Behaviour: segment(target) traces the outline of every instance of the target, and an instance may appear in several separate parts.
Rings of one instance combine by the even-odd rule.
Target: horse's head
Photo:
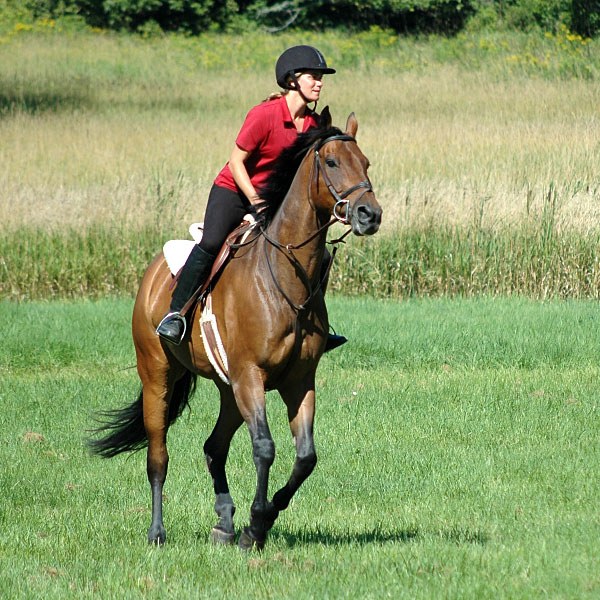
[[[325,212],[337,218],[340,222],[350,224],[355,235],[372,235],[378,231],[381,221],[382,209],[376,199],[367,174],[369,162],[356,143],[356,133],[359,126],[353,112],[348,117],[345,133],[324,138],[314,146],[314,175],[311,198],[316,209]],[[327,106],[321,113],[319,127],[325,129],[331,128],[331,117]]]

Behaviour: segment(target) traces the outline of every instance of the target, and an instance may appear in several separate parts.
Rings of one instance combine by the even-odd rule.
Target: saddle
[[[200,324],[205,351],[209,360],[222,381],[229,385],[227,356],[218,329],[217,321],[212,309],[212,295],[208,291],[212,282],[216,279],[232,256],[239,245],[244,243],[248,237],[256,227],[257,223],[253,215],[247,214],[242,222],[226,239],[214,262],[209,276],[202,286],[197,289],[179,313],[183,316],[200,300],[201,304]],[[164,244],[163,253],[174,278],[171,287],[175,285],[180,272],[195,244],[201,242],[203,231],[203,223],[193,223],[189,230],[193,240],[170,240]]]
[[[257,226],[257,222],[253,215],[247,213],[239,226],[228,235],[213,264],[210,274],[202,286],[198,288],[180,312],[184,316],[199,299],[217,277],[235,252],[237,246],[244,243],[251,233]],[[195,223],[190,226],[189,231],[194,240],[168,240],[163,247],[163,252],[168,266],[173,276],[173,280],[170,289],[174,287],[185,263],[194,246],[200,243],[203,233],[203,223]]]

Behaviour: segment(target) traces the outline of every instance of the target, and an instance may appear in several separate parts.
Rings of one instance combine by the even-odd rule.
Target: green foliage
[[[19,0],[0,0],[0,21],[14,22],[27,19],[31,14],[29,9],[24,3]]]
[[[562,23],[583,36],[594,36],[600,28],[600,0],[304,0],[149,0],[24,0],[0,0],[0,16],[5,20],[33,18],[76,16],[84,19],[91,26],[121,30],[137,31],[146,35],[154,35],[163,31],[177,31],[195,34],[213,29],[247,30],[259,27],[271,32],[296,27],[307,29],[341,27],[352,30],[366,29],[374,25],[402,33],[435,32],[451,34],[464,28],[468,22],[471,29],[484,28],[515,28],[527,31],[537,27],[552,32]]]
[[[221,27],[229,23],[237,11],[236,0],[104,0],[100,1],[90,0],[26,0],[25,5],[32,13],[35,18],[47,16],[58,17],[71,14],[81,15],[91,26],[114,29],[146,32],[157,26],[166,31],[179,31],[191,33],[198,33],[214,27]]]
[[[501,17],[508,27],[512,27],[526,31],[534,27],[539,27],[545,30],[552,30],[560,23],[568,23],[571,6],[571,0],[503,0],[495,2],[496,9]]]
[[[501,295],[522,295],[537,298],[600,298],[600,261],[597,253],[600,237],[574,233],[557,235],[551,224],[542,222],[536,227],[527,226],[499,231],[488,231],[475,227],[445,227],[437,223],[428,227],[408,229],[395,236],[387,236],[361,243],[355,242],[349,247],[341,250],[342,254],[330,277],[330,289],[349,294],[372,294],[382,298]]]
[[[341,248],[330,276],[330,289],[348,295],[369,294],[383,298],[502,295],[524,295],[535,298],[600,298],[600,259],[596,251],[600,244],[600,234],[566,233],[559,235],[555,232],[551,215],[543,215],[538,224],[492,232],[478,227],[446,227],[440,223],[428,227],[406,229],[397,234],[353,241]],[[4,271],[0,284],[0,298],[33,299],[56,298],[96,298],[135,294],[144,271],[169,235],[153,228],[126,231],[97,226],[85,232],[72,229],[50,232],[25,228],[0,234],[0,268]]]
[[[296,8],[296,16],[294,26],[309,28],[315,27],[319,28],[341,26],[359,30],[374,25],[402,32],[430,32],[434,31],[450,33],[461,29],[467,17],[473,12],[471,0],[316,0],[306,2],[285,2],[260,0],[251,5],[248,12],[264,26],[276,29],[289,20],[290,13]]]
[[[561,25],[567,26],[573,31],[583,36],[591,37],[600,31],[600,0],[473,0],[474,14],[472,20],[474,29],[478,26],[492,28],[502,27],[519,29],[525,31],[529,31],[534,28],[540,28],[545,31],[555,31]]]
[[[572,14],[571,23],[573,30],[582,35],[590,37],[600,32],[600,0],[572,0]]]
[[[160,250],[165,237],[153,227],[142,231],[125,233],[116,229],[96,227],[83,232],[70,227],[61,232],[36,232],[26,228],[19,229],[11,234],[5,232],[0,234],[0,268],[2,272],[0,297],[6,295],[15,298],[35,297],[40,298],[93,298],[117,295],[131,295],[137,287],[144,268]]]
[[[236,0],[104,0],[102,4],[107,24],[110,28],[125,29],[135,31],[149,22],[154,22],[164,30],[169,31],[184,31],[192,33],[197,33],[213,27],[221,27],[226,24],[237,10]]]

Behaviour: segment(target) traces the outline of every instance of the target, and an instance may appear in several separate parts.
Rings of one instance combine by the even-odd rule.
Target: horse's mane
[[[282,152],[274,164],[274,170],[265,183],[259,190],[259,195],[264,201],[265,208],[260,214],[263,225],[267,225],[276,213],[287,193],[302,161],[310,147],[319,141],[331,136],[341,134],[341,130],[337,127],[325,128],[312,128],[305,132],[298,134],[296,141]]]

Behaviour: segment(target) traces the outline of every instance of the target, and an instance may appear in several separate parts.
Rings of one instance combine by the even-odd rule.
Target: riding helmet
[[[297,72],[316,71],[327,74],[336,73],[335,69],[328,67],[325,59],[322,53],[317,49],[311,46],[305,45],[298,45],[290,48],[283,52],[277,61],[276,66],[276,80],[279,86],[285,89],[292,89],[286,79],[289,75]]]

